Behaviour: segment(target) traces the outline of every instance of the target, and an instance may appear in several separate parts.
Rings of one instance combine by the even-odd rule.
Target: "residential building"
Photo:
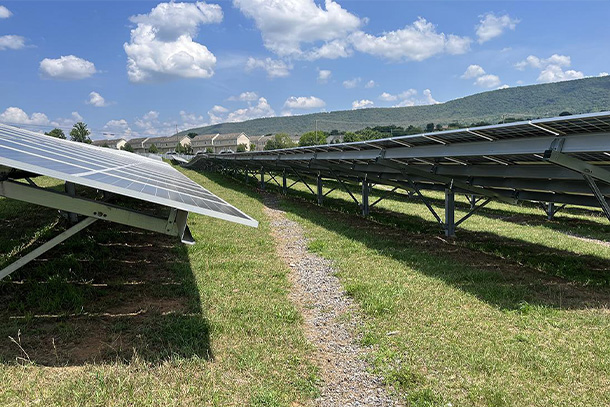
[[[191,138],[185,135],[181,136],[175,135],[168,137],[163,137],[147,138],[142,144],[144,152],[148,152],[149,148],[154,144],[160,154],[171,152],[176,150],[177,145],[181,144],[182,146],[191,145]]]
[[[148,137],[142,137],[138,138],[133,138],[128,140],[127,142],[133,149],[135,153],[146,153],[147,149],[145,148],[144,143],[150,138]]]
[[[216,134],[206,134],[198,135],[191,139],[191,146],[194,153],[205,152],[209,149],[213,150],[213,140],[220,135],[217,132]]]
[[[125,146],[127,142],[126,140],[121,138],[122,139],[110,139],[94,140],[93,139],[92,144],[99,147],[106,147],[114,149],[120,149]]]
[[[226,152],[237,152],[237,145],[244,144],[247,152],[250,148],[250,139],[244,132],[238,133],[220,134],[213,139],[213,145],[214,153],[218,154]]]

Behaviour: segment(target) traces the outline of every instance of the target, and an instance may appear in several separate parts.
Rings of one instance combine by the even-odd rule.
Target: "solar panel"
[[[297,182],[305,182],[303,178],[316,179],[318,193],[308,186],[321,202],[325,195],[321,193],[323,179],[338,180],[345,190],[344,180],[363,187],[361,208],[368,208],[366,184],[372,182],[415,191],[428,190],[446,191],[446,213],[453,213],[453,192],[513,202],[524,201],[580,205],[601,207],[610,220],[610,205],[605,197],[610,195],[610,111],[509,123],[345,143],[300,147],[286,149],[194,157],[188,166],[193,168],[214,166],[243,170],[246,176],[253,170],[261,173],[261,184],[264,184],[264,171],[281,174],[285,192],[286,174],[297,175]],[[460,224],[451,218],[443,224],[450,235],[452,230],[451,224]],[[355,201],[353,193],[347,190]]]
[[[127,152],[105,148],[54,138],[34,132],[0,124],[0,166],[12,168],[58,179],[120,195],[142,200],[188,212],[192,212],[254,227],[258,225],[257,221],[213,194],[175,169],[169,164]]]

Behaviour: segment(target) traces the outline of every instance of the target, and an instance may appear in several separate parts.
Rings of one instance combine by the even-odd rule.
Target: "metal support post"
[[[264,179],[265,174],[264,167],[261,167],[260,172],[260,186],[261,190],[265,191],[265,177]]]
[[[285,195],[287,195],[288,189],[287,185],[287,181],[286,170],[284,169],[282,173],[282,193]]]
[[[548,202],[547,205],[547,211],[546,209],[547,215],[547,220],[552,221],[556,212],[555,209],[555,203],[553,202]]]
[[[453,190],[449,189],[445,189],[445,220],[444,225],[445,229],[445,233],[447,237],[455,237],[455,199]]]
[[[76,196],[76,191],[75,184],[71,182],[65,182],[64,189],[67,194],[72,197]],[[71,212],[67,212],[69,213],[66,213],[68,220],[71,224],[74,224],[78,222],[78,218],[77,214]]]
[[[369,187],[368,182],[366,178],[365,177],[362,181],[362,202],[361,206],[362,210],[362,216],[367,217],[369,214]]]
[[[317,178],[317,201],[318,205],[322,205],[323,201],[323,196],[324,198],[323,192],[323,188],[322,177],[320,173],[318,173]]]

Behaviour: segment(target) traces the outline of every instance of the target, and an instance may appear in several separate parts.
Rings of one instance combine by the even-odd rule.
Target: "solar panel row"
[[[257,226],[258,222],[183,175],[168,164],[127,152],[98,147],[54,138],[37,133],[0,124],[0,165],[40,175],[44,175],[89,187],[158,204],[177,209],[201,214],[251,226]]]

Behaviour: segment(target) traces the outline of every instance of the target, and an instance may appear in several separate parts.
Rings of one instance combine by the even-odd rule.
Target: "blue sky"
[[[492,89],[603,75],[610,71],[610,54],[608,50],[610,3],[603,1],[469,1],[399,1],[228,0],[212,2],[86,1],[0,1],[0,121],[42,131],[57,126],[68,129],[77,120],[85,120],[97,138],[116,136],[134,137],[164,135],[195,126],[267,116],[276,116],[358,108],[402,106],[437,103]]]

